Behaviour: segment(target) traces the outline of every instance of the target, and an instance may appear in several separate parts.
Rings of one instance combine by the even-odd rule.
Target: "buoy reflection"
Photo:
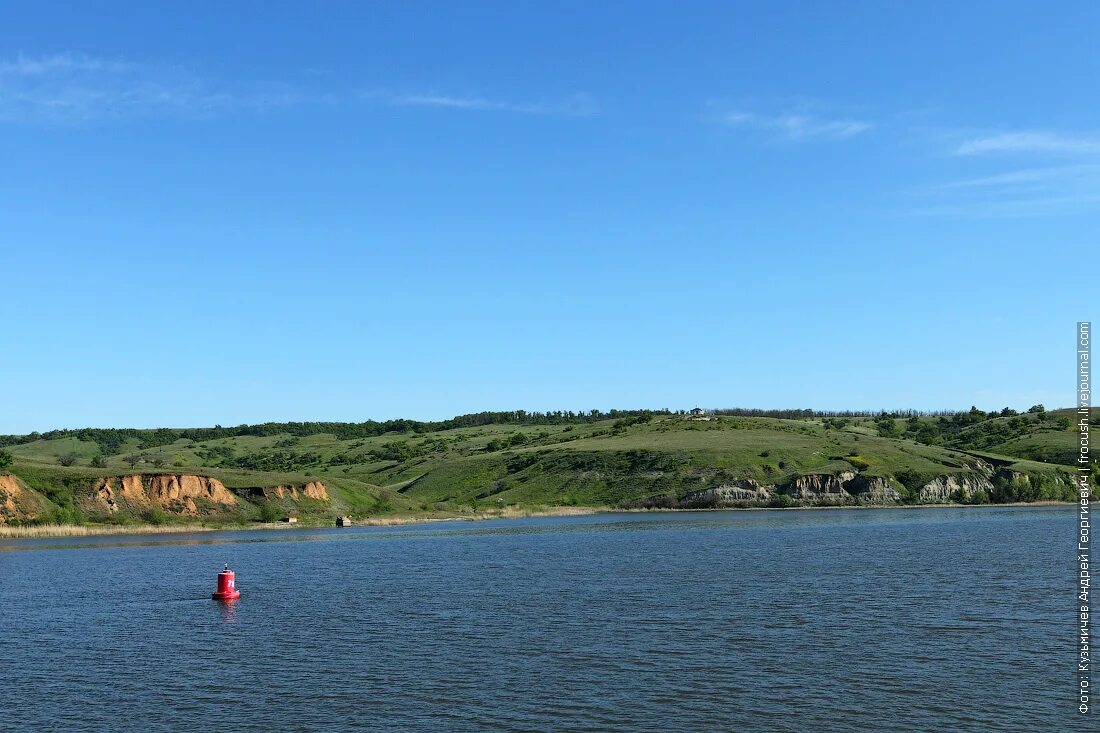
[[[232,600],[226,600],[218,602],[223,623],[236,624],[236,615],[238,600],[234,599]]]

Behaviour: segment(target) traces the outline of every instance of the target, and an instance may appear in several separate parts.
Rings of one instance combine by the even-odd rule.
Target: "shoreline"
[[[167,524],[161,525],[141,524],[119,525],[88,524],[8,526],[0,524],[0,540],[68,537],[148,535],[211,532],[233,532],[252,531],[337,529],[332,522],[299,522],[293,523],[281,522],[213,525],[205,524]],[[596,507],[556,507],[558,508],[504,510],[475,514],[431,515],[395,515],[354,518],[352,527],[363,526],[379,527],[438,522],[478,521],[535,517],[578,516],[607,512],[612,510]]]
[[[706,508],[639,508],[604,510],[617,513],[680,512],[747,511],[833,510],[875,510],[898,509],[959,509],[974,509],[1004,507],[1076,506],[1076,502],[1071,502],[1052,500],[1040,500],[1042,501],[974,504],[954,503],[905,504],[823,505],[777,507],[765,506],[718,507]]]
[[[381,527],[444,522],[468,522],[536,517],[561,517],[616,513],[700,513],[722,511],[858,510],[907,509],[975,509],[1005,507],[1027,507],[1076,506],[1074,502],[1039,501],[996,504],[951,504],[858,505],[775,507],[657,508],[561,507],[503,510],[473,514],[433,515],[400,515],[367,517],[353,520],[353,526]],[[310,530],[334,528],[331,523],[295,522],[211,525],[202,524],[128,525],[52,525],[14,526],[0,525],[0,540],[102,536],[115,536],[280,530]]]

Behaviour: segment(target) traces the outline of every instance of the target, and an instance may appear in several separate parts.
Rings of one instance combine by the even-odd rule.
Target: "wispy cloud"
[[[1079,154],[1100,154],[1100,136],[1086,135],[1070,135],[1059,133],[1040,131],[1018,131],[983,135],[963,141],[955,150],[956,154],[965,156],[994,153]]]
[[[132,68],[128,63],[94,58],[84,54],[64,53],[35,57],[20,54],[13,59],[0,61],[0,76],[17,77],[33,77],[61,73],[84,72],[104,72],[117,73]]]
[[[187,70],[163,65],[142,65],[72,53],[33,57],[21,55],[13,59],[0,60],[0,122],[23,124],[80,124],[99,120],[171,115],[209,116],[235,110],[259,111],[317,99],[285,84],[243,84],[234,86],[215,84]]]
[[[789,141],[828,140],[843,140],[855,137],[873,128],[872,123],[862,120],[847,118],[827,118],[803,112],[787,112],[769,115],[735,109],[716,113],[714,117],[719,123],[731,126],[750,127],[772,132]]]
[[[984,176],[960,179],[930,186],[913,192],[916,197],[916,205],[909,211],[910,215],[989,218],[1012,218],[1074,213],[1093,208],[1100,202],[1100,163],[1080,164],[1011,170]]]
[[[587,95],[574,95],[562,101],[552,102],[543,101],[529,102],[508,101],[475,96],[464,96],[435,93],[407,93],[367,92],[362,95],[364,98],[390,106],[403,107],[425,107],[458,110],[499,112],[534,115],[589,116],[599,113],[597,107]]]
[[[914,208],[906,212],[909,216],[992,219],[1006,219],[1078,214],[1085,210],[1094,210],[1100,203],[1100,192],[1089,195],[1081,195],[993,198],[970,201],[947,202]]]
[[[953,171],[955,178],[910,189],[906,194],[911,200],[906,214],[916,216],[991,218],[1012,218],[1075,215],[1100,211],[1100,136],[1036,130],[992,131],[949,129],[918,130],[933,144],[937,157]],[[1013,167],[990,168],[1000,161],[1015,161]]]
[[[1089,180],[1100,174],[1100,164],[1078,164],[1074,165],[1022,169],[1009,171],[992,175],[962,179],[940,184],[935,188],[942,190],[992,188],[1004,189],[1009,188],[1047,188],[1054,185],[1061,185],[1073,180]]]
[[[588,95],[578,94],[560,100],[512,101],[479,96],[430,93],[355,92],[351,89],[320,93],[311,90],[316,84],[301,86],[286,83],[230,82],[212,80],[185,68],[161,64],[143,64],[94,57],[76,52],[0,59],[0,123],[62,125],[161,116],[208,117],[243,111],[262,111],[305,104],[352,103],[363,101],[397,107],[415,107],[552,116],[589,116],[599,113],[596,105]]]

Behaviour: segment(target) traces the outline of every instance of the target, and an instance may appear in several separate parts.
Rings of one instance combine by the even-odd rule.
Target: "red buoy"
[[[212,595],[212,599],[225,601],[226,600],[233,600],[240,597],[240,591],[235,588],[235,575],[233,571],[229,570],[227,563],[224,570],[218,574],[217,583],[217,590]]]

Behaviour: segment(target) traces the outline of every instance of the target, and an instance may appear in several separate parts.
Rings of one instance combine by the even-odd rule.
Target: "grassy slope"
[[[800,474],[858,469],[873,476],[930,478],[969,470],[974,458],[960,451],[878,436],[872,426],[860,421],[841,429],[827,427],[819,421],[724,417],[707,422],[668,417],[617,429],[613,421],[571,426],[529,426],[493,425],[423,434],[396,434],[342,441],[326,433],[298,438],[283,436],[222,438],[195,443],[186,440],[139,452],[133,444],[107,459],[106,469],[88,466],[99,446],[69,438],[10,447],[17,459],[12,471],[59,507],[78,505],[97,477],[135,472],[122,457],[136,451],[148,462],[138,465],[137,473],[195,473],[216,477],[232,489],[324,481],[333,499],[330,506],[283,504],[284,511],[320,515],[442,510],[483,506],[582,505],[610,506],[657,495],[675,495],[745,477],[777,486]],[[226,467],[211,451],[232,448],[236,457],[279,450],[316,454],[318,461],[294,471],[265,472]],[[1024,446],[1007,445],[1023,454],[1042,441],[1072,446],[1072,436],[1051,430],[1035,430]],[[1001,462],[1023,473],[1052,473],[1059,467],[1000,455]],[[409,448],[419,455],[404,461],[372,459],[370,452],[393,444]],[[258,518],[259,506],[244,500],[239,510],[220,519],[240,521]],[[527,443],[503,450],[486,451],[489,442],[510,438],[520,432]],[[70,453],[78,456],[77,466],[58,466],[57,457]],[[1006,451],[986,450],[993,457]]]
[[[598,425],[574,441],[520,447],[497,454],[474,454],[447,461],[426,460],[414,466],[396,466],[381,473],[391,481],[412,480],[410,486],[399,488],[406,496],[423,502],[490,501],[506,504],[540,502],[548,503],[613,504],[660,494],[674,495],[739,478],[753,478],[763,483],[782,484],[799,474],[829,473],[856,468],[867,474],[888,477],[908,473],[928,478],[970,470],[973,458],[957,451],[863,434],[856,430],[833,430],[810,422],[752,418],[724,418],[710,422],[693,422],[670,418],[616,433]],[[1053,472],[1058,468],[1043,464],[1023,464],[1007,458],[1005,462],[1021,472]]]
[[[1014,434],[1007,430],[1005,435],[984,433],[975,427],[965,431],[964,436],[972,442],[983,445],[985,450],[995,453],[1051,463],[1071,464],[1077,457],[1077,413],[1073,410],[1057,410],[1050,413],[1051,418],[1039,424],[1028,424],[1023,434]],[[1094,424],[1100,419],[1100,408],[1093,408],[1090,415]],[[1058,418],[1067,418],[1070,422],[1069,427],[1058,427]],[[993,423],[999,426],[1009,422],[1012,418],[997,418]]]
[[[1035,462],[1071,465],[1077,458],[1077,423],[1079,416],[1074,409],[1061,409],[1048,412],[1043,420],[1038,420],[1035,415],[1028,414],[993,418],[964,429],[959,435],[948,440],[945,445],[955,448],[1018,458]],[[871,435],[879,434],[872,419],[866,418],[855,418],[852,429]],[[1091,422],[1094,427],[1100,424],[1100,408],[1091,408]],[[900,418],[894,421],[900,431],[904,430],[907,421]],[[937,418],[925,417],[922,422],[934,422]]]
[[[240,506],[227,513],[214,513],[209,519],[236,522],[257,520],[261,517],[260,501],[246,499],[244,489],[282,485],[299,486],[311,480],[323,480],[333,500],[327,504],[306,499],[296,502],[290,499],[275,503],[280,505],[280,514],[315,515],[329,516],[343,513],[364,515],[386,507],[400,509],[407,508],[407,503],[398,495],[366,482],[343,475],[325,475],[318,473],[245,471],[239,469],[203,465],[200,459],[187,460],[183,466],[170,465],[158,468],[146,463],[133,469],[117,455],[108,459],[106,468],[93,468],[83,459],[71,467],[57,465],[57,456],[73,452],[73,440],[66,439],[57,441],[42,441],[10,449],[17,461],[10,470],[47,503],[48,507],[63,521],[80,521],[87,518],[106,518],[70,515],[72,507],[87,508],[87,498],[98,478],[138,473],[165,473],[205,475],[217,478],[238,494]],[[127,514],[125,510],[111,521],[142,521],[144,517]],[[84,454],[94,455],[96,445],[82,445]]]

